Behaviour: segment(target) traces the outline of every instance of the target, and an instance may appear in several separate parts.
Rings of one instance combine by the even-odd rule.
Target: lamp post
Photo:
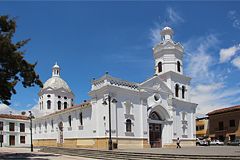
[[[34,119],[35,118],[32,113],[33,112],[29,111],[29,117],[28,117],[30,120],[30,129],[31,143],[31,152],[33,152],[33,148],[32,135],[32,119]]]
[[[117,100],[116,99],[112,99],[110,95],[108,95],[108,96],[105,100],[104,98],[103,105],[107,105],[106,99],[107,101],[108,99],[109,114],[109,135],[108,146],[109,151],[110,150],[114,149],[112,147],[112,142],[111,131],[112,133],[111,128],[111,103],[117,103]]]

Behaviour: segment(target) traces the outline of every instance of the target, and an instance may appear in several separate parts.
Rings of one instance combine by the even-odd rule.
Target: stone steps
[[[113,160],[117,159],[132,160],[140,160],[144,159],[145,160],[159,160],[159,159],[163,160],[182,159],[198,159],[217,160],[226,160],[224,159],[235,160],[240,158],[236,156],[227,156],[207,155],[187,155],[167,154],[145,153],[130,152],[114,151],[99,150],[87,149],[66,148],[48,147],[43,147],[40,151],[44,152],[68,155],[72,156],[76,156],[90,158],[96,159]]]

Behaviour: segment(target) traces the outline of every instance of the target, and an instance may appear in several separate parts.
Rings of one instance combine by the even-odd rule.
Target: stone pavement
[[[38,149],[34,149],[34,152],[30,152],[30,148],[22,148],[4,147],[0,148],[0,160],[6,160],[10,159],[15,160],[15,159],[24,160],[32,160],[30,159],[37,160],[94,160],[89,158],[85,158],[74,156],[61,155],[57,154],[49,153],[38,152]]]
[[[157,148],[139,149],[120,149],[116,151],[120,151],[126,152],[145,153],[150,153],[163,154],[167,154],[186,155],[209,155],[228,156],[239,156],[239,160],[240,158],[240,146],[196,146],[192,147],[187,147],[177,148]]]

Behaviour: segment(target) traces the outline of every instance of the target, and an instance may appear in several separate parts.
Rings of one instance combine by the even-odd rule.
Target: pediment
[[[141,88],[146,91],[149,92],[155,93],[160,92],[164,92],[168,94],[173,94],[171,90],[163,81],[159,76],[155,76],[147,80],[140,84],[140,88]]]

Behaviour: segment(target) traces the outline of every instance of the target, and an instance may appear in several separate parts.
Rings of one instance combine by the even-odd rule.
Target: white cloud
[[[196,86],[196,91],[200,92],[201,93],[206,93],[213,92],[219,89],[224,87],[223,83],[213,83],[215,84],[210,84],[206,85],[200,84]]]
[[[13,109],[10,107],[4,104],[0,104],[0,114],[9,114],[11,112],[13,114],[18,114],[21,112],[19,111],[18,111],[14,109]]]
[[[150,29],[150,37],[152,44],[150,45],[155,45],[161,41],[161,37],[160,33],[161,29],[162,29],[166,26],[168,26],[173,27],[171,26],[176,25],[184,22],[184,20],[177,11],[170,7],[166,9],[165,18],[165,19],[163,18],[159,20],[160,21],[154,23],[154,28]]]
[[[228,16],[230,19],[231,21],[232,19],[232,24],[234,28],[240,29],[240,15],[236,12],[238,11],[233,10],[228,12]]]
[[[226,78],[231,72],[227,67],[225,71],[222,68],[223,63],[218,63],[218,59],[216,54],[219,50],[219,46],[220,42],[217,36],[213,34],[209,34],[209,35],[196,38],[189,39],[183,46],[185,47],[185,65],[186,63],[185,69],[186,73],[192,78],[192,88],[190,92],[192,96],[191,101],[198,104],[197,113],[206,114],[211,111],[217,109],[234,105],[240,102],[240,100],[236,98],[240,96],[240,91],[234,87],[229,89],[226,83]]]
[[[209,69],[216,63],[213,56],[212,49],[218,45],[219,41],[216,35],[212,34],[209,34],[209,35],[197,38],[191,39],[190,39],[182,45],[185,47],[185,63],[186,65],[185,70],[187,74],[188,75],[193,78],[194,83],[201,82],[201,83],[205,82],[210,83],[208,82],[213,82],[216,76],[215,76],[214,72]]]
[[[171,23],[183,23],[184,21],[184,19],[179,15],[180,14],[176,12],[173,8],[169,7],[168,9],[167,7],[167,14],[169,19]]]
[[[238,68],[239,70],[240,68],[240,55],[238,58],[237,56],[234,60],[233,58],[232,64]]]
[[[21,110],[17,110],[11,108],[11,107],[4,104],[0,104],[0,114],[10,114],[11,111],[11,114],[21,114],[22,111],[25,111],[23,110],[19,111]],[[39,110],[38,104],[37,104],[30,109],[35,117],[38,117],[43,115],[44,113],[44,112]],[[26,116],[28,116],[29,112],[28,114],[28,110],[26,111],[24,112],[26,112]]]
[[[191,91],[192,95],[192,101],[198,104],[197,113],[205,114],[216,109],[223,108],[231,106],[238,104],[240,100],[239,98],[237,99],[240,93],[240,90],[236,90],[236,88],[228,88],[221,83],[217,83],[217,84],[212,83],[212,84],[203,85],[201,84],[198,85]]]
[[[233,46],[225,49],[221,49],[219,55],[220,53],[220,63],[226,62],[230,60],[240,49],[240,48],[239,44],[238,46]]]

